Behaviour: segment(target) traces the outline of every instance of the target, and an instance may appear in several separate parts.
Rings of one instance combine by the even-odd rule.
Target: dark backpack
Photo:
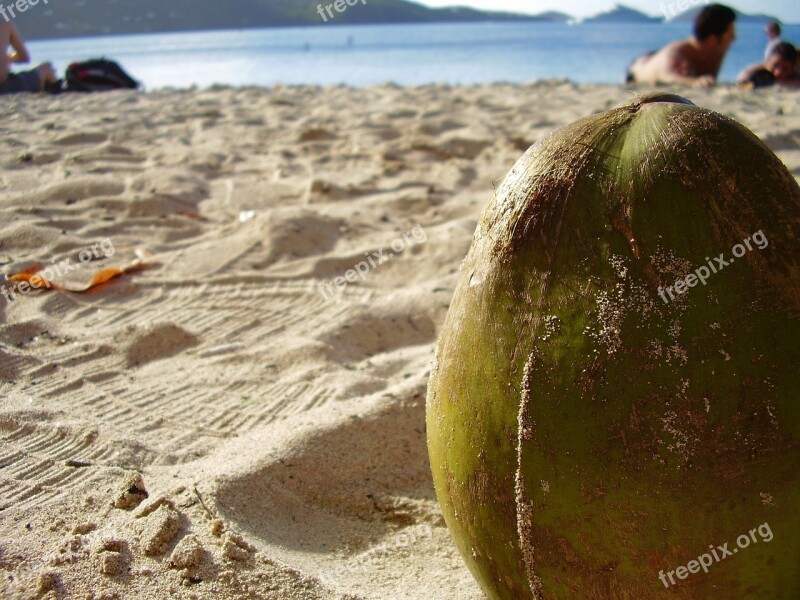
[[[73,63],[66,69],[65,78],[65,87],[67,91],[85,92],[106,91],[120,89],[138,89],[140,84],[129,76],[116,62],[105,59],[94,59],[86,61]]]

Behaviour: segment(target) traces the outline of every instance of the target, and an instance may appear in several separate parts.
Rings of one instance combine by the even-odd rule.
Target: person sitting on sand
[[[743,70],[736,81],[740,86],[751,88],[764,87],[775,84],[794,87],[800,87],[800,77],[797,72],[796,67],[798,56],[797,49],[791,44],[784,41],[775,46],[766,61],[762,64],[753,65]]]
[[[10,22],[0,21],[0,50],[5,59],[0,61],[0,94],[6,94],[22,92],[32,92],[37,93],[43,91],[47,86],[55,84],[58,79],[51,64],[47,63],[42,64],[34,69],[22,72],[12,73],[9,67],[11,63],[30,63],[30,56],[22,38],[14,24]],[[9,49],[13,49],[13,54],[9,54]]]
[[[765,61],[769,58],[775,47],[783,41],[781,38],[781,27],[779,23],[774,20],[766,25],[765,31],[768,41],[764,57]]]
[[[693,37],[671,43],[659,51],[644,56],[636,60],[629,69],[627,81],[655,84],[660,83],[680,83],[691,85],[709,87],[714,86],[724,59],[735,38],[735,27],[736,13],[729,7],[717,3],[704,7],[695,18]]]

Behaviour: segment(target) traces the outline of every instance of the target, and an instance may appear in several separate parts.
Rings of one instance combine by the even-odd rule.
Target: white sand
[[[432,348],[480,211],[505,173],[528,146],[559,125],[618,104],[631,95],[623,88],[554,82],[522,86],[326,88],[222,89],[46,98],[0,98],[0,271],[10,275],[37,263],[80,262],[78,253],[105,239],[113,242],[114,256],[80,266],[82,275],[144,255],[149,268],[122,276],[86,295],[54,290],[0,302],[0,586],[3,598],[145,599],[184,598],[332,598],[478,600],[482,595],[458,556],[441,519],[429,475],[424,427],[424,397]],[[773,91],[753,93],[724,88],[711,91],[682,91],[698,104],[732,115],[753,129],[800,176],[800,93]],[[392,242],[418,226],[406,249],[326,301],[317,290]]]

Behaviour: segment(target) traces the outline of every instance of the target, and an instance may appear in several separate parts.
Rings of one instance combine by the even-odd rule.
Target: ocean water
[[[580,83],[620,83],[627,65],[638,55],[690,34],[690,24],[560,24],[519,22],[509,23],[337,26],[331,24],[309,27],[100,37],[30,42],[29,46],[35,62],[51,60],[61,72],[70,62],[98,56],[113,57],[149,89],[167,86],[182,87],[218,84],[243,85],[300,84],[361,86],[391,82],[406,86],[433,83],[466,84],[500,82],[523,82],[540,79],[567,78]],[[739,24],[737,39],[725,62],[721,79],[732,82],[742,68],[763,58],[765,39],[761,25]],[[788,26],[783,37],[800,44],[800,26]]]

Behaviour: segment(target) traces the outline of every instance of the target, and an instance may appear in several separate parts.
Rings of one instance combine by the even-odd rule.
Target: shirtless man
[[[735,27],[736,13],[728,7],[718,4],[711,4],[702,9],[695,20],[693,37],[671,43],[659,51],[639,58],[631,65],[628,75],[628,82],[639,82],[652,84],[663,83],[679,83],[696,86],[711,87],[716,85],[716,80],[728,50],[735,39]]]
[[[0,62],[0,94],[5,94],[23,92],[39,92],[44,90],[47,85],[54,84],[58,79],[51,64],[47,63],[42,64],[32,70],[14,73],[10,72],[10,64],[15,63],[30,63],[30,56],[22,38],[13,23],[0,20]],[[8,52],[13,49],[13,53]]]

